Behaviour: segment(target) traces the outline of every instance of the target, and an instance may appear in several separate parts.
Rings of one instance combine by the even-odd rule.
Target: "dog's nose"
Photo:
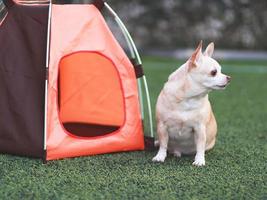
[[[231,77],[229,76],[226,77],[228,83],[229,82],[231,81]]]

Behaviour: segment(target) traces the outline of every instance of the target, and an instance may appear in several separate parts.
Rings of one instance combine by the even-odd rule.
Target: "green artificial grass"
[[[41,160],[5,155],[0,155],[0,199],[113,199],[162,199],[166,200],[179,199],[267,199],[267,65],[267,61],[258,62],[254,61],[247,62],[243,61],[221,62],[224,72],[232,76],[233,80],[228,88],[223,91],[215,91],[210,94],[210,98],[218,124],[218,133],[217,142],[214,149],[206,154],[206,166],[199,168],[192,165],[193,157],[183,157],[179,159],[169,155],[164,164],[152,163],[151,159],[157,153],[142,151],[110,154],[53,161],[43,164]],[[158,95],[169,74],[181,65],[181,61],[170,59],[152,58],[148,57],[143,60],[151,93],[153,109]]]

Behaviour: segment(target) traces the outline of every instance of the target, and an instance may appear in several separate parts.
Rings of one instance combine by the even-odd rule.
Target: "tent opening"
[[[125,107],[121,81],[116,67],[110,59],[100,53],[94,52],[81,51],[73,53],[62,58],[59,63],[58,93],[59,115],[60,120],[64,128],[70,133],[77,136],[86,137],[92,137],[105,135],[113,132],[119,129],[123,126],[125,118]]]

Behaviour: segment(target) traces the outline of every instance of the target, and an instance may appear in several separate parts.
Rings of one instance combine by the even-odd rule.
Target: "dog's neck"
[[[206,97],[210,91],[211,90],[209,90],[200,84],[195,81],[190,75],[191,74],[187,74],[186,77],[186,82],[185,80],[184,84],[189,84],[189,86],[187,90],[185,91],[184,96],[185,99],[189,99],[196,98],[198,99]]]
[[[186,63],[183,65],[177,70],[172,74],[170,75],[169,80],[166,86],[172,89],[168,89],[168,91],[171,91],[171,96],[175,97],[176,98],[176,102],[179,103],[183,101],[191,101],[194,99],[198,100],[205,99],[208,97],[209,90],[195,81],[190,75],[188,72],[188,63]]]

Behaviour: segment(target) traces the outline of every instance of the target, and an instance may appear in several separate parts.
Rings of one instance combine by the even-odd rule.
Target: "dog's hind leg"
[[[176,148],[173,152],[173,155],[178,158],[182,157],[181,156],[181,152],[177,149]]]
[[[179,158],[181,157],[181,150],[178,146],[177,143],[172,140],[170,140],[168,144],[168,153],[172,154],[174,157]]]
[[[164,162],[167,155],[167,150],[169,137],[165,126],[163,123],[159,123],[157,128],[159,143],[159,150],[157,154],[152,160],[152,161],[157,162]]]

